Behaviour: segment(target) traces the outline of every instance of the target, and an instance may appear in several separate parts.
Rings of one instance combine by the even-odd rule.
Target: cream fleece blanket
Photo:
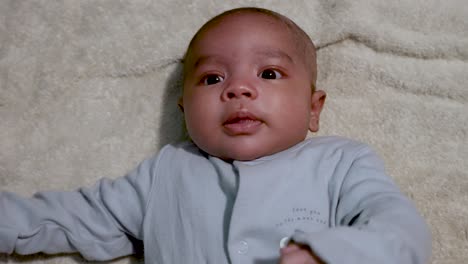
[[[163,145],[183,138],[182,117],[176,105],[180,84],[180,60],[192,35],[209,18],[227,9],[243,6],[259,6],[272,9],[290,17],[308,32],[318,46],[319,76],[318,86],[329,93],[319,135],[342,135],[370,143],[385,159],[389,173],[415,202],[431,227],[434,241],[432,263],[465,263],[468,259],[468,63],[468,3],[464,0],[329,0],[279,1],[149,0],[82,0],[38,1],[0,0],[0,190],[7,190],[29,195],[38,190],[61,189],[71,190],[84,185],[90,185],[101,177],[116,177],[124,174]],[[0,262],[19,263],[26,260],[36,263],[82,263],[80,256],[26,257],[0,255]],[[132,263],[139,260],[124,258],[117,262]]]

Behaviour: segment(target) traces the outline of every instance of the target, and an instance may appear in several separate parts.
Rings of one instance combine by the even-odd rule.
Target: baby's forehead
[[[284,34],[284,33],[288,34],[297,35],[293,26],[288,23],[292,21],[285,17],[277,15],[273,15],[266,13],[257,12],[251,11],[246,11],[240,12],[230,13],[216,17],[208,22],[204,25],[200,29],[196,34],[193,40],[204,37],[206,32],[211,30],[215,30],[219,27],[225,28],[226,24],[231,25],[231,28],[233,28],[238,24],[242,24],[247,19],[253,21],[249,26],[253,28],[260,27],[265,25],[269,25],[275,28],[275,33]],[[232,30],[225,30],[223,33],[226,35],[232,34]],[[288,41],[295,42],[294,39],[287,38],[283,41]]]
[[[258,46],[267,46],[273,44],[279,44],[297,47],[292,51],[300,53],[298,56],[303,58],[303,50],[308,45],[304,42],[311,41],[305,38],[295,29],[296,25],[289,25],[288,22],[292,22],[287,18],[263,13],[248,11],[231,13],[214,18],[202,26],[191,41],[187,52],[191,52],[194,48],[198,48],[202,43],[211,42],[215,42],[222,38],[237,36],[243,37],[247,34],[246,31],[267,30],[270,36],[275,35],[277,39],[273,41],[274,37],[255,38],[255,41]],[[261,33],[257,36],[264,36]],[[277,55],[273,53],[272,55]]]

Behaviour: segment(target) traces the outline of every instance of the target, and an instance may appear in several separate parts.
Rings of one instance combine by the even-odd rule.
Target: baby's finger
[[[290,244],[285,247],[284,247],[280,249],[280,253],[281,255],[293,253],[292,252],[302,249],[301,248],[298,244],[292,243],[290,243]]]
[[[302,249],[298,248],[300,249],[295,251],[284,254],[281,255],[279,264],[317,264],[317,263],[307,250]]]

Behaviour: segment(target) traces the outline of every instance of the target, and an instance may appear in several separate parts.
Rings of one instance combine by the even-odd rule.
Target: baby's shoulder
[[[302,147],[309,149],[328,151],[337,151],[339,150],[349,152],[355,152],[361,151],[364,149],[370,149],[370,146],[362,142],[352,139],[344,137],[338,136],[319,136],[315,137],[311,137],[305,140]]]
[[[193,158],[197,159],[201,158],[202,159],[206,159],[206,154],[197,147],[193,142],[189,141],[183,141],[185,142],[171,143],[163,146],[157,154],[158,158],[168,161],[173,160],[178,160],[193,159]]]

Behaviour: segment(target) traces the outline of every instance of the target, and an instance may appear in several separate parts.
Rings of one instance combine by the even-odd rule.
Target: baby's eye
[[[208,75],[207,75],[201,80],[204,85],[212,85],[223,81],[224,79],[225,78],[219,75],[214,74],[210,74]]]
[[[279,79],[283,77],[283,75],[277,70],[271,69],[267,69],[263,71],[259,74],[259,78],[260,77],[264,79]]]

